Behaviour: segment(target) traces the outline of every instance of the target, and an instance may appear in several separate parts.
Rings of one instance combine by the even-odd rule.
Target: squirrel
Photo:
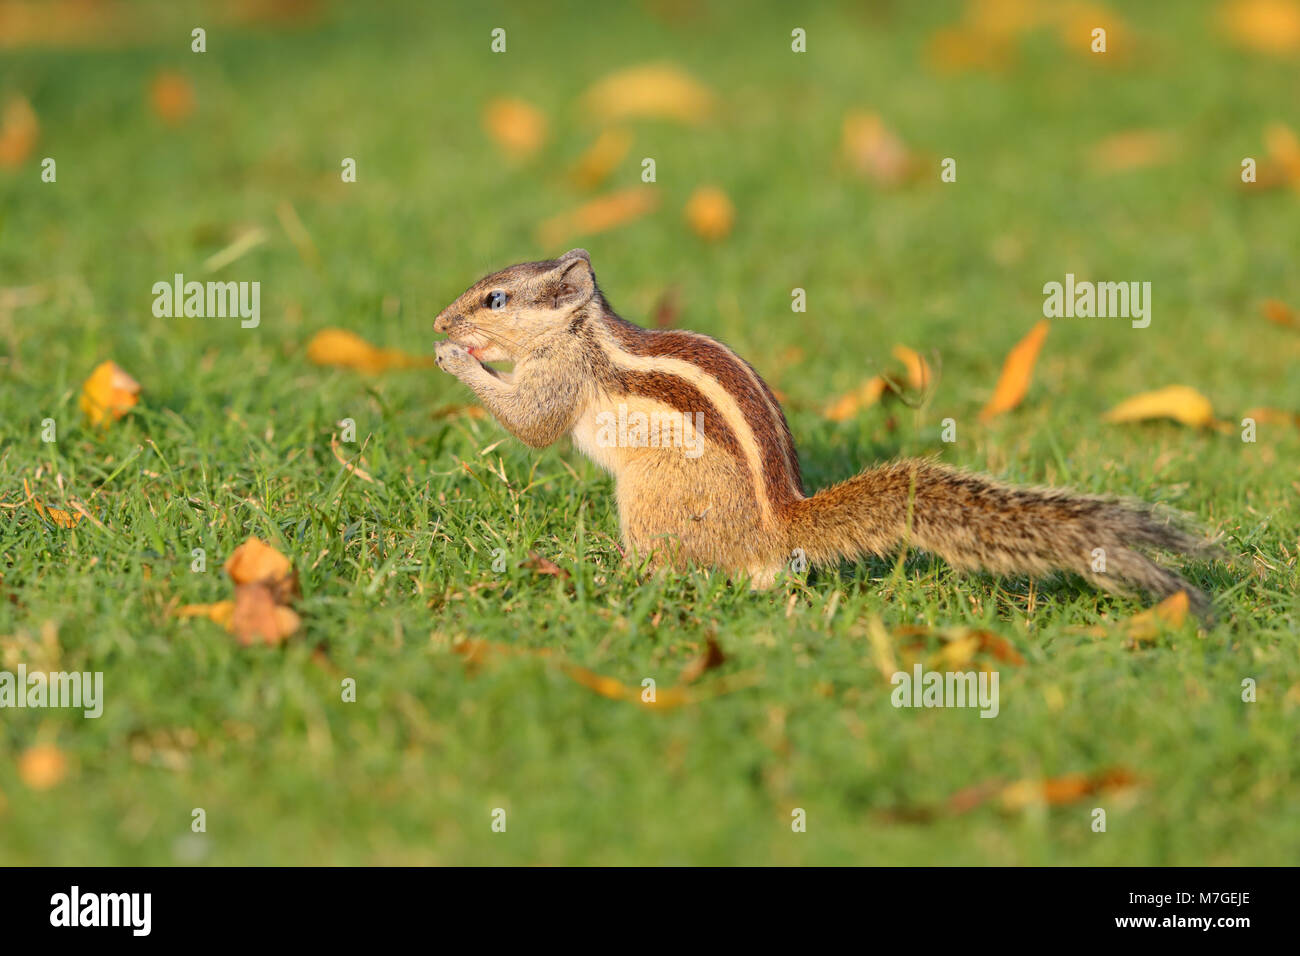
[[[811,496],[805,495],[797,453],[780,402],[754,368],[719,341],[691,331],[645,329],[618,316],[598,287],[588,251],[574,249],[554,260],[517,264],[479,280],[435,318],[434,329],[449,336],[434,347],[437,365],[463,382],[506,429],[527,445],[541,449],[569,434],[578,449],[614,475],[622,539],[631,556],[646,556],[652,566],[705,566],[748,577],[751,587],[767,588],[800,551],[814,567],[889,553],[908,545],[937,555],[959,570],[1036,576],[1070,570],[1100,588],[1126,595],[1140,589],[1160,599],[1183,590],[1198,613],[1206,614],[1209,599],[1175,571],[1152,561],[1142,549],[1195,554],[1207,545],[1156,515],[1148,506],[1047,488],[1014,487],[926,459],[906,459],[870,469]],[[489,367],[491,362],[514,362],[509,373]]]

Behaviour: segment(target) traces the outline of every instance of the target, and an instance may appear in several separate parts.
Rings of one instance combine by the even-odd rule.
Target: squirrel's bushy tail
[[[1208,544],[1159,519],[1144,506],[1051,489],[1008,487],[982,475],[970,474],[924,460],[904,460],[867,471],[796,503],[790,519],[790,549],[802,548],[812,563],[823,565],[868,554],[884,556],[906,544],[937,555],[958,569],[1038,576],[1063,569],[1077,573],[1098,587],[1124,594],[1139,588],[1158,598],[1186,590],[1192,607],[1200,614],[1208,612],[1208,598],[1177,573],[1154,562],[1138,549],[1156,549],[1188,554],[1206,551]]]

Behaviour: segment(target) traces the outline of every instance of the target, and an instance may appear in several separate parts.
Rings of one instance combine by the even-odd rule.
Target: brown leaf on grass
[[[1050,4],[1048,9],[1055,20],[1060,40],[1066,48],[1089,57],[1091,62],[1109,65],[1128,58],[1133,48],[1133,41],[1127,24],[1114,12],[1102,6],[1081,0],[1064,0]],[[1100,28],[1105,30],[1106,48],[1104,52],[1094,52],[1093,47],[1094,42],[1093,31]]]
[[[195,109],[195,98],[193,86],[187,77],[175,71],[159,71],[151,80],[149,88],[149,101],[154,114],[169,125],[177,125],[188,119]]]
[[[219,624],[235,636],[244,647],[259,641],[272,645],[279,644],[299,629],[301,619],[288,605],[299,596],[298,576],[290,560],[274,548],[251,535],[226,561],[224,569],[235,586],[234,600],[205,604],[184,605],[172,612],[173,616],[185,618],[205,617]]]
[[[632,142],[631,134],[621,129],[608,129],[601,132],[593,143],[579,158],[570,174],[571,178],[580,188],[593,189],[602,184],[625,157],[630,149]]]
[[[227,600],[208,604],[197,604],[183,605],[172,612],[172,616],[183,618],[203,617],[213,621],[226,629],[230,630],[234,607],[234,601]]]
[[[565,579],[570,578],[570,573],[553,562],[534,551],[530,551],[527,559],[522,566],[533,571],[538,575],[547,576],[553,576]]]
[[[1261,309],[1264,315],[1269,321],[1281,326],[1288,328],[1300,330],[1300,320],[1295,311],[1286,304],[1276,299],[1269,299],[1262,302]]]
[[[497,98],[488,102],[484,109],[483,120],[484,128],[501,149],[512,158],[523,159],[532,155],[545,143],[547,136],[547,119],[541,111],[526,101],[515,98]]]
[[[685,684],[694,683],[707,671],[720,666],[727,660],[715,638],[710,635],[706,639],[706,645],[704,651],[684,668],[680,675],[680,683]]]
[[[297,631],[300,625],[300,618],[292,609],[279,603],[271,586],[261,583],[236,585],[232,612],[228,628],[245,647],[259,640],[270,645],[277,645]]]
[[[547,248],[563,244],[570,237],[601,233],[637,220],[657,207],[658,192],[641,186],[631,186],[597,197],[575,208],[547,219],[537,229],[539,243]]]
[[[89,378],[84,382],[79,403],[81,409],[88,417],[92,425],[106,426],[112,421],[119,420],[137,403],[141,387],[133,378],[112,361],[105,361],[96,367]]]
[[[1166,164],[1174,158],[1177,144],[1174,136],[1165,130],[1138,129],[1117,133],[1094,144],[1090,151],[1090,160],[1093,170],[1104,173],[1114,173]]]
[[[1173,385],[1134,396],[1118,404],[1104,415],[1104,421],[1119,423],[1141,421],[1160,418],[1170,418],[1190,426],[1197,427],[1212,425],[1215,421],[1212,407],[1208,399],[1191,387],[1182,385]]]
[[[890,187],[899,185],[909,176],[913,166],[911,155],[899,137],[886,126],[878,113],[854,110],[845,115],[842,125],[841,153],[853,172],[881,186]]]
[[[990,631],[959,626],[935,629],[911,626],[898,629],[895,633],[897,637],[927,637],[936,636],[945,643],[938,655],[943,664],[959,666],[969,662],[976,653],[987,653],[997,660],[1015,666],[1023,666],[1026,661],[1010,641]],[[906,646],[909,651],[914,651],[924,646],[919,642],[914,642]]]
[[[1152,642],[1162,631],[1180,628],[1186,620],[1189,608],[1189,599],[1186,591],[1179,591],[1163,600],[1151,608],[1135,615],[1123,624],[1123,633],[1134,642]]]
[[[73,514],[65,510],[46,506],[40,501],[33,497],[28,481],[25,477],[23,483],[26,499],[40,515],[59,527],[66,529],[75,528],[82,518],[81,514]]]
[[[906,370],[907,383],[911,388],[924,391],[932,381],[932,375],[929,365],[921,355],[909,347],[902,345],[895,345],[892,352],[895,358],[902,362]]]
[[[723,239],[730,233],[734,225],[735,209],[730,199],[722,190],[712,186],[700,186],[693,191],[684,208],[685,218],[692,231],[701,238],[712,241]]]
[[[1249,418],[1258,423],[1265,424],[1288,425],[1300,427],[1300,414],[1270,407],[1258,406],[1245,411],[1243,418]]]
[[[585,112],[607,122],[639,117],[672,119],[691,124],[698,124],[708,117],[713,107],[714,96],[707,88],[673,64],[648,64],[626,68],[604,77],[587,90],[583,98]]]
[[[26,160],[33,150],[39,135],[39,125],[36,115],[29,102],[22,96],[14,95],[8,99],[0,116],[0,168],[13,168],[19,166]]]
[[[841,396],[829,404],[824,410],[823,415],[831,421],[840,422],[850,419],[863,409],[877,403],[888,387],[886,380],[881,376],[874,376],[851,391]]]
[[[236,585],[262,584],[270,588],[281,603],[286,603],[298,595],[297,575],[292,563],[285,555],[255,536],[251,536],[232,553],[223,567],[226,573]]]
[[[1095,774],[1074,773],[1046,779],[1030,779],[1014,782],[1000,789],[997,796],[1002,809],[1011,812],[1019,811],[1034,805],[1060,806],[1076,802],[1088,797],[1115,790],[1130,788],[1137,783],[1137,776],[1125,768],[1119,767],[1101,771]]]
[[[1281,56],[1300,52],[1300,4],[1293,0],[1231,0],[1219,6],[1218,22],[1235,43],[1250,50]]]
[[[927,39],[925,51],[926,59],[932,68],[942,73],[954,73],[972,70],[982,70],[990,72],[1000,72],[1005,70],[1013,60],[1013,47],[1008,37],[982,34],[968,25],[938,29]]]
[[[18,774],[23,783],[31,789],[39,791],[47,790],[57,785],[66,777],[69,765],[68,759],[60,749],[53,745],[35,745],[25,750],[18,759]]]
[[[398,349],[376,347],[352,332],[340,329],[328,328],[316,333],[307,345],[307,356],[316,365],[344,367],[370,374],[374,374],[392,369],[419,368],[431,366],[435,362],[431,357],[415,356]]]
[[[1040,350],[1050,328],[1050,323],[1045,319],[1039,321],[1024,338],[1013,347],[1005,360],[992,396],[979,415],[980,421],[987,421],[1018,406],[1027,392]]]
[[[559,668],[571,680],[603,697],[637,703],[649,709],[668,709],[700,701],[758,684],[757,674],[747,673],[729,675],[704,684],[681,685],[669,688],[656,688],[651,695],[649,688],[631,685],[559,658],[546,649],[534,649],[475,639],[454,643],[453,651],[463,657],[467,668],[473,671],[495,659],[505,657],[537,657]],[[706,650],[706,661],[711,652]]]

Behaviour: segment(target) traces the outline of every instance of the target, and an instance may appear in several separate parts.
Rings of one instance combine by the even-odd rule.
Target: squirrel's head
[[[551,336],[565,332],[577,314],[584,312],[599,295],[588,253],[583,249],[572,249],[556,260],[517,264],[481,279],[438,315],[433,327],[466,348],[480,362],[515,361],[532,352]]]

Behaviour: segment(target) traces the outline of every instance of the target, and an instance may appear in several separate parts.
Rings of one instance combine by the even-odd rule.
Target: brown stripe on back
[[[793,475],[794,486],[803,489],[792,438],[778,402],[757,373],[746,375],[745,368],[754,371],[741,359],[720,343],[692,333],[678,330],[647,330],[607,313],[605,324],[623,350],[639,356],[672,358],[690,363],[714,379],[732,396],[755,437],[758,446],[768,498],[776,510],[784,511],[796,501],[789,480]],[[761,383],[762,392],[753,385],[754,379]]]

